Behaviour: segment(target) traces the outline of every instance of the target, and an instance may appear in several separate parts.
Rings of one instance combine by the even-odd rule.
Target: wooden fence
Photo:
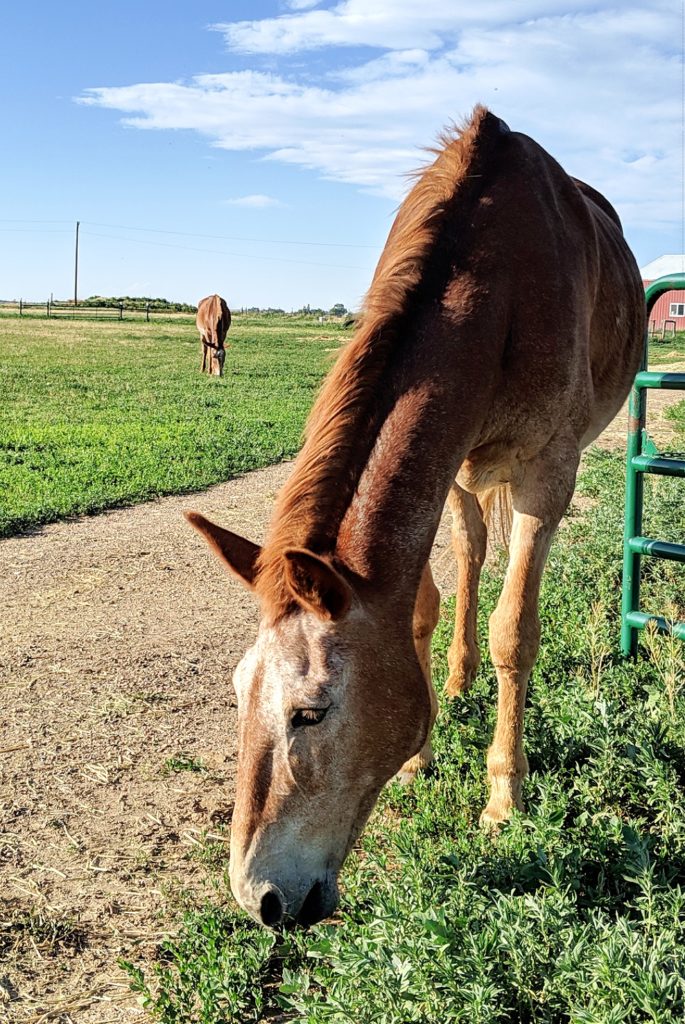
[[[124,303],[115,306],[92,306],[88,305],[76,306],[72,303],[51,302],[47,303],[47,317],[87,319],[113,319],[124,320]],[[149,322],[149,307],[145,307],[146,318]]]
[[[20,316],[44,316],[50,318],[123,320],[144,317],[148,323],[152,315],[169,315],[169,311],[154,308],[149,304],[142,306],[127,306],[122,303],[115,306],[74,305],[70,302],[61,302],[50,300],[40,303],[20,299],[18,302],[0,302],[0,313],[15,313]]]

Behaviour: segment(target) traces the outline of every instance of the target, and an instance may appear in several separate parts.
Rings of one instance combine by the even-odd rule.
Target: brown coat
[[[527,683],[540,641],[538,598],[541,575],[555,530],[572,496],[580,453],[617,413],[639,364],[646,319],[640,275],[611,205],[593,189],[571,178],[539,145],[479,106],[460,134],[445,136],[434,163],[423,171],[399,211],[371,284],[360,327],[331,372],[310,415],[304,446],[275,506],[271,528],[263,549],[192,513],[191,522],[261,601],[260,633],[234,674],[239,708],[239,763],[232,833],[231,880],[238,901],[258,920],[270,925],[289,915],[306,922],[323,918],[335,906],[337,873],[384,784],[397,771],[408,779],[431,759],[430,733],[437,708],[430,678],[430,640],[440,605],[427,560],[446,498],[454,515],[453,541],[458,570],[455,635],[449,654],[448,695],[465,693],[478,667],[476,613],[479,580],[492,508],[513,508],[509,563],[499,603],[490,620],[490,651],[498,676],[498,718],[487,761],[491,795],[481,820],[495,826],[521,805],[521,787],[528,768],[522,741]]]
[[[222,376],[225,357],[225,347],[224,342],[231,323],[231,313],[225,301],[221,296],[215,294],[200,300],[197,311],[196,324],[201,336],[202,350],[202,358],[201,371],[214,375]]]

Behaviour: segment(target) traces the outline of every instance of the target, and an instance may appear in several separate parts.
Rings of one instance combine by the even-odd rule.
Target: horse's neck
[[[411,603],[429,554],[448,492],[462,462],[477,438],[491,398],[493,374],[483,373],[481,358],[472,359],[468,339],[460,339],[452,326],[437,321],[418,332],[406,347],[407,356],[388,382],[396,398],[392,410],[385,421],[338,534],[337,554],[346,564],[394,602],[401,601],[404,594]]]

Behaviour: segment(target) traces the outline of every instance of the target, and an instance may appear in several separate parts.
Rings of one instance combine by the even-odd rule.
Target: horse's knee
[[[509,610],[498,607],[489,618],[489,643],[492,660],[496,668],[504,668],[518,671],[532,668],[539,648],[541,630],[539,617],[536,609],[528,614],[511,614]]]

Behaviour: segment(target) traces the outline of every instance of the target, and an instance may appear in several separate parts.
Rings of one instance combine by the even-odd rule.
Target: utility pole
[[[78,295],[78,264],[79,242],[79,231],[80,223],[78,220],[76,223],[75,252],[75,261],[74,284],[74,306],[77,307]]]

